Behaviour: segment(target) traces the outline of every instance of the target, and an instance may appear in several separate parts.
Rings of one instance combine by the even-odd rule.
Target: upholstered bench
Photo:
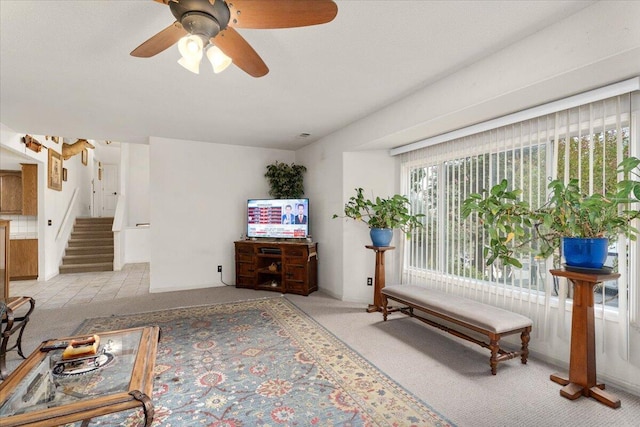
[[[416,285],[392,285],[382,289],[383,318],[386,322],[389,313],[393,311],[400,311],[430,325],[477,344],[491,351],[490,364],[492,374],[496,375],[498,363],[507,360],[520,356],[522,364],[526,364],[528,356],[528,345],[532,323],[529,318],[500,308],[488,305],[469,299]],[[489,343],[480,340],[428,318],[416,315],[414,309],[419,310],[427,314],[487,336]],[[521,349],[517,351],[507,351],[499,347],[499,341],[502,336],[508,335],[520,333],[521,339]],[[388,305],[389,298],[408,307],[391,310]]]

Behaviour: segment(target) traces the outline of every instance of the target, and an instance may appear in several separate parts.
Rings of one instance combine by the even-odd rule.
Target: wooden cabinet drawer
[[[237,274],[243,276],[253,276],[255,273],[255,267],[253,263],[239,262],[237,265]]]
[[[285,256],[289,258],[304,258],[306,259],[308,252],[306,247],[287,247],[285,251]]]
[[[285,286],[285,292],[305,295],[309,293],[306,286],[305,282],[298,282],[286,281]]]
[[[307,271],[306,265],[291,264],[287,264],[285,270],[285,279],[287,280],[300,281],[304,281]]]

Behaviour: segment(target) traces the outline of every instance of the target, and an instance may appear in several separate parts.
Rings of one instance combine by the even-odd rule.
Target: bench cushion
[[[532,321],[528,318],[516,313],[458,296],[416,285],[394,285],[382,288],[382,293],[391,298],[395,297],[419,307],[424,308],[491,332],[499,334],[525,328],[532,325]]]

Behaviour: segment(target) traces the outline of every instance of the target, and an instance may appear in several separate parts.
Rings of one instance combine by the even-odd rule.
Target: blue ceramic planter
[[[379,228],[370,228],[370,236],[372,241],[372,245],[378,247],[384,247],[389,246],[393,237],[393,229]]]
[[[570,238],[566,237],[562,239],[562,251],[567,265],[577,267],[598,269],[603,267],[607,257],[608,249],[608,238]]]

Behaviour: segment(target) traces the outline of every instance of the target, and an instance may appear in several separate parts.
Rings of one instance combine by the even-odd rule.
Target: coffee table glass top
[[[15,415],[52,408],[99,397],[128,391],[134,369],[143,331],[142,328],[114,332],[100,333],[100,343],[96,356],[68,361],[62,361],[62,349],[43,352],[37,350],[29,359],[35,358],[33,367],[11,391],[9,396],[0,396],[0,417]],[[54,340],[42,344],[46,346],[58,344],[62,340]]]

